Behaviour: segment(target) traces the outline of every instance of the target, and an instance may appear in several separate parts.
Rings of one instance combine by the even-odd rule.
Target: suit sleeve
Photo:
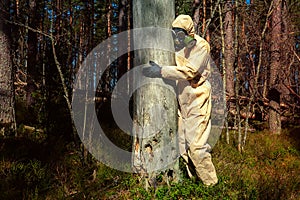
[[[181,54],[176,55],[176,66],[163,66],[161,70],[162,77],[167,79],[178,80],[190,80],[194,79],[197,75],[202,74],[202,72],[206,67],[208,65],[209,59],[209,53],[205,47],[203,46],[200,48],[196,46],[191,52],[190,57],[186,58]]]

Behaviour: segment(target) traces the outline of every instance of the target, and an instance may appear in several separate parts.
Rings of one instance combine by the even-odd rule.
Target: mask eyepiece
[[[190,48],[191,48],[196,45],[196,40],[192,37],[187,34],[187,31],[181,28],[174,27],[172,30],[172,35],[176,51],[180,50],[185,47]]]

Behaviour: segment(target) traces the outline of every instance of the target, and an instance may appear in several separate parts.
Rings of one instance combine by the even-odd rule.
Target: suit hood
[[[173,21],[172,26],[174,28],[181,28],[187,31],[188,35],[192,37],[194,37],[195,34],[194,23],[192,19],[189,15],[180,15]]]

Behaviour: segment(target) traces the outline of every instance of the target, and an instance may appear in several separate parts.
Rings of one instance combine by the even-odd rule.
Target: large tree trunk
[[[157,174],[161,172],[170,175],[172,174],[172,178],[176,178],[178,174],[177,119],[177,102],[173,87],[164,83],[162,79],[151,79],[149,84],[145,85],[137,90],[134,96],[134,125],[133,164],[137,173],[140,173],[146,184],[146,189],[150,186],[155,187],[155,182]],[[136,68],[140,64],[145,64],[152,60],[161,65],[174,65],[174,53],[160,50],[163,46],[172,45],[171,32],[165,31],[156,31],[160,28],[171,28],[171,24],[174,19],[174,0],[153,0],[151,1],[133,0],[133,28],[154,27],[151,32],[141,32],[133,35],[135,48],[139,45],[147,43],[148,40],[154,48],[145,48],[141,50],[135,51],[135,58],[134,63]],[[146,78],[140,74],[135,77],[137,85],[145,83]],[[167,177],[166,181],[170,180]]]
[[[271,33],[271,53],[270,76],[270,82],[269,82],[271,89],[270,87],[269,94],[270,103],[269,118],[269,128],[272,134],[280,134],[281,130],[280,109],[280,91],[278,83],[279,77],[278,78],[279,72],[279,70],[281,66],[280,57],[280,45],[279,41],[281,41],[281,0],[273,0],[273,11],[271,21],[272,26]]]
[[[14,101],[13,78],[13,70],[10,55],[10,47],[9,32],[8,34],[9,29],[3,20],[6,19],[4,10],[8,10],[8,1],[3,1],[5,2],[0,3],[0,11],[1,9],[0,16],[0,134],[5,135],[6,132],[10,132],[15,133],[15,124],[14,105]]]
[[[234,62],[235,58],[234,51],[234,35],[233,30],[234,26],[233,21],[233,13],[232,9],[233,6],[231,1],[227,1],[225,4],[225,10],[224,8],[225,16],[224,23],[225,29],[224,27],[225,35],[225,51],[224,58],[225,56],[226,76],[226,91],[228,96],[229,102],[229,110],[230,112],[234,112],[234,103],[233,105],[232,100],[235,96],[234,83]]]

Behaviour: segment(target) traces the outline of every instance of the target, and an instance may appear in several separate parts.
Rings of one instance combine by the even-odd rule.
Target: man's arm
[[[190,57],[186,58],[182,55],[176,55],[176,62],[177,66],[163,66],[161,69],[161,74],[163,78],[171,79],[176,80],[191,80],[195,78],[197,76],[201,75],[202,71],[206,68],[209,63],[210,57],[208,52],[206,48],[202,47],[195,47],[196,49],[192,51]]]

